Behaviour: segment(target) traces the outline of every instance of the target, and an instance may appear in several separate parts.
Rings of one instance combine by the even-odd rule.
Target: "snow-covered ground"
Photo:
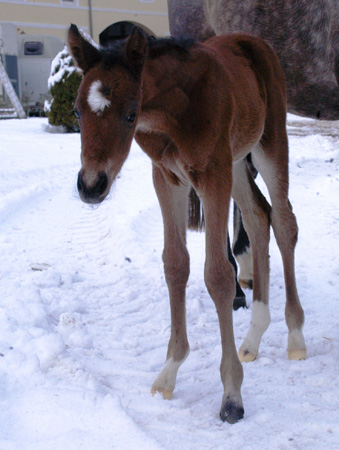
[[[74,187],[79,166],[80,136],[46,132],[47,119],[0,121],[0,450],[157,449],[339,449],[339,123],[319,122],[289,116],[291,198],[300,228],[296,257],[298,287],[306,318],[304,330],[308,355],[306,361],[296,362],[287,360],[287,330],[284,319],[284,291],[281,261],[272,235],[270,252],[271,270],[270,298],[272,323],[263,338],[257,361],[244,365],[243,395],[245,419],[234,425],[220,422],[218,416],[222,393],[219,371],[221,348],[216,312],[203,283],[204,234],[189,233],[188,239],[191,256],[191,274],[187,291],[187,315],[191,354],[179,372],[176,389],[171,402],[150,394],[150,388],[165,359],[170,329],[168,297],[162,266],[162,221],[152,184],[150,162],[135,143],[110,198],[99,207],[91,208],[81,203]],[[236,346],[240,345],[250,325],[251,291],[246,291],[250,308],[234,312]]]

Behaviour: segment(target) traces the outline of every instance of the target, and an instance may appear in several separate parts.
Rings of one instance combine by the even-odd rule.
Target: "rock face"
[[[286,76],[288,108],[289,112],[313,118],[339,120],[339,90],[338,86],[339,74],[339,3],[332,0],[288,0],[284,1],[268,0],[262,1],[254,0],[188,0],[184,2],[177,0],[168,0],[171,35],[188,35],[196,39],[203,40],[215,34],[225,34],[239,31],[257,35],[268,41],[278,54]]]

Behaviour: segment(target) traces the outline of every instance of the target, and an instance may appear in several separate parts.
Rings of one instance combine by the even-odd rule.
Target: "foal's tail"
[[[188,217],[188,229],[195,231],[202,231],[205,225],[203,207],[202,207],[200,199],[192,186],[189,194]]]

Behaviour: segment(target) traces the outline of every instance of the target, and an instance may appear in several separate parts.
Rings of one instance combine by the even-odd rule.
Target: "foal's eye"
[[[80,114],[79,110],[75,108],[74,111],[74,113],[77,119],[80,119]]]
[[[127,120],[129,123],[133,123],[135,121],[136,117],[136,113],[131,113],[127,116]]]

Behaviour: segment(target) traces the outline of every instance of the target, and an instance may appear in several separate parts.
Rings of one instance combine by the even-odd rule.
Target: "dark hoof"
[[[242,419],[243,419],[244,415],[244,408],[241,406],[236,406],[234,402],[230,401],[227,401],[222,408],[220,412],[220,418],[223,422],[227,421],[228,423],[233,424],[237,422]]]
[[[242,307],[243,308],[247,308],[246,298],[245,296],[243,297],[235,297],[233,303],[233,310],[235,311]]]
[[[235,311],[242,307],[245,308],[247,308],[246,299],[245,293],[243,291],[240,286],[238,282],[236,282],[236,295],[233,302],[233,310],[235,310]]]

